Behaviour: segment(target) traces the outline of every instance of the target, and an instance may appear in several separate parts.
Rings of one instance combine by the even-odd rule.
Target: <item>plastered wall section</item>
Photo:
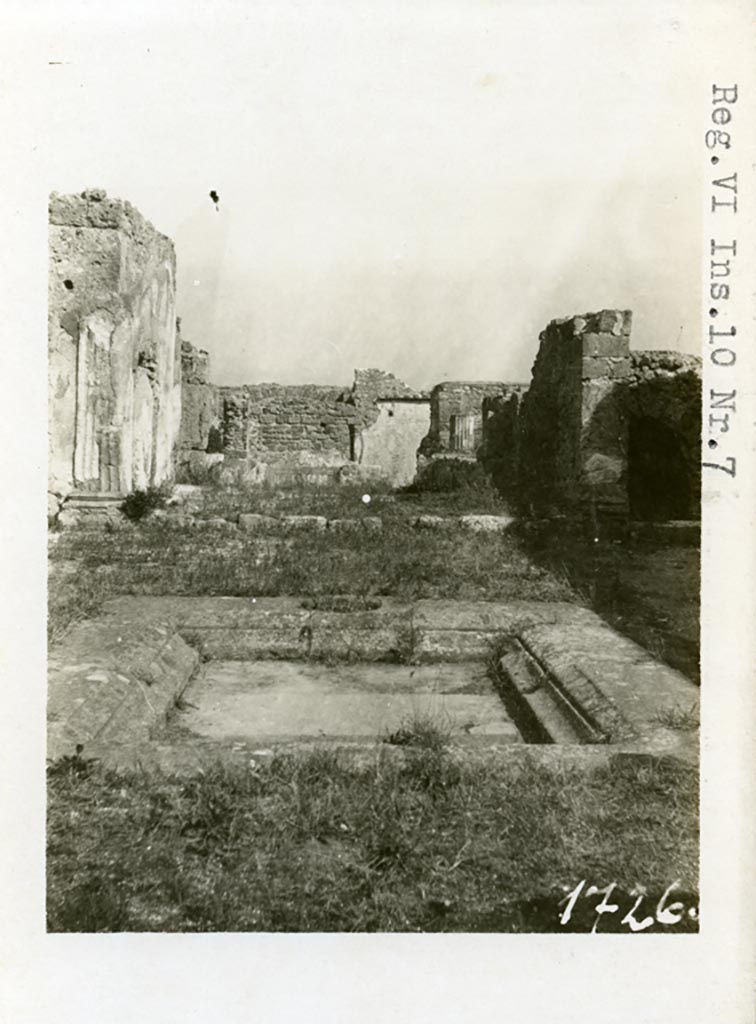
[[[377,400],[378,415],[374,422],[360,431],[356,461],[364,465],[375,468],[377,474],[391,481],[394,487],[402,487],[412,482],[417,471],[417,452],[421,442],[427,433],[429,420],[429,399],[396,399],[392,400]]]
[[[122,494],[171,478],[181,413],[181,370],[176,333],[175,288],[176,263],[172,242],[153,228],[129,203],[108,199],[103,190],[90,190],[79,196],[51,195],[49,210],[49,491],[60,497],[74,491]]]

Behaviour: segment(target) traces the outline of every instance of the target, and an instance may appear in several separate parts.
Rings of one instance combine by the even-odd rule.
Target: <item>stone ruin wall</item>
[[[311,385],[264,384],[215,388],[207,382],[207,355],[183,343],[184,403],[181,446],[207,450],[212,429],[222,436],[225,456],[207,454],[207,460],[226,459],[226,480],[286,482],[293,476],[322,482],[352,478],[349,467],[402,486],[412,481],[420,464],[439,457],[481,461],[506,499],[526,513],[619,519],[656,517],[697,518],[700,494],[701,360],[678,352],[630,351],[631,312],[605,310],[551,322],[541,334],[530,385],[480,381],[441,382],[429,393],[418,393],[384,370],[356,370],[352,389]],[[679,493],[673,502],[664,492],[670,476],[676,476]],[[658,446],[667,437],[669,452]]]
[[[501,382],[477,381],[446,381],[438,384],[431,390],[431,419],[429,431],[422,444],[421,455],[426,458],[449,456],[473,459],[480,454],[485,441],[484,404],[487,399],[508,397],[519,392],[523,386]]]
[[[197,348],[185,339],[180,338],[182,389],[181,419],[176,469],[178,481],[191,482],[205,480],[211,467],[220,463],[223,459],[218,455],[223,449],[220,414],[220,401],[217,387],[210,382],[210,360],[207,351]],[[176,325],[180,333],[180,319]]]
[[[414,390],[390,373],[375,369],[357,369],[349,399],[355,411],[352,435],[351,458],[369,475],[373,474],[389,481],[394,487],[402,487],[412,482],[417,472],[418,450],[429,429],[431,410],[430,394]]]
[[[261,467],[279,466],[272,475],[283,474],[284,466],[338,467],[349,461],[350,443],[349,426],[351,415],[343,396],[343,389],[331,386],[303,385],[257,384],[234,388],[220,388],[224,445],[227,456],[244,459],[250,470]]]
[[[175,290],[176,261],[172,241],[157,232],[129,203],[108,198],[103,190],[91,189],[78,196],[51,194],[49,208],[49,284],[48,307],[49,357],[49,493],[54,504],[72,493],[101,493],[121,495],[172,478],[181,411],[181,366],[176,337]]]
[[[343,470],[382,477],[397,487],[412,482],[419,459],[456,457],[481,461],[511,504],[538,514],[656,518],[696,518],[700,511],[701,359],[672,352],[630,351],[631,313],[612,309],[550,322],[542,334],[529,386],[499,382],[442,382],[429,394],[415,391],[389,373],[377,369],[357,370],[351,389],[316,385],[258,384],[219,388],[209,381],[209,354],[180,338],[175,311],[175,257],[172,242],[158,232],[127,202],[108,199],[103,190],[88,190],[78,196],[50,196],[49,350],[49,490],[56,505],[70,493],[121,495],[172,478],[175,469],[191,478],[225,462],[226,482],[282,479],[302,469],[326,479],[344,479]]]
[[[531,385],[522,401],[519,418],[519,479],[522,500],[540,512],[562,512],[584,504],[598,505],[603,513],[627,515],[625,476],[626,443],[614,396],[617,383],[630,372],[629,343],[632,314],[615,310],[552,321],[540,336],[540,345],[533,368]]]
[[[322,385],[286,385],[271,383],[216,387],[207,383],[208,367],[206,355],[184,342],[183,353],[184,404],[180,451],[180,477],[197,483],[208,476],[228,482],[250,483],[303,481],[327,482],[355,475],[381,477],[397,487],[411,481],[415,475],[417,447],[429,428],[428,396],[416,392],[388,372],[375,369],[356,369],[352,389]],[[222,457],[210,452],[210,439],[215,431],[222,440]]]
[[[700,513],[701,359],[676,353],[629,351],[632,316],[630,311],[608,310],[551,322],[541,335],[531,385],[510,422],[518,452],[516,480],[518,505],[538,514],[582,514],[589,518],[697,518]],[[675,474],[676,497],[671,501],[671,473]]]

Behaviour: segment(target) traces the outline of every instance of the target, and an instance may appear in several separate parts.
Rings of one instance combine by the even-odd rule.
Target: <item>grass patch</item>
[[[484,504],[490,507],[501,505],[501,499],[484,467],[479,462],[450,458],[433,459],[421,468],[412,482],[401,492],[406,495],[439,494],[448,495],[453,494],[460,495],[472,504]]]
[[[193,512],[204,517],[217,516],[234,519],[241,513],[254,513],[273,516],[292,514],[322,515],[328,518],[358,518],[374,515],[396,519],[422,514],[507,513],[508,507],[478,465],[472,464],[473,478],[463,485],[457,480],[442,481],[446,491],[438,486],[413,485],[398,492],[394,491],[383,481],[365,481],[341,484],[336,487],[318,486],[306,482],[291,483],[284,488],[267,482],[251,487],[207,487],[187,498],[187,507]],[[469,476],[468,464],[463,464]],[[369,502],[363,500],[367,494]]]
[[[47,636],[49,644],[58,642],[72,624],[96,615],[107,598],[117,593],[112,581],[97,573],[96,569],[90,566],[71,573],[53,573],[48,578],[48,605]]]
[[[516,600],[577,601],[577,595],[560,575],[534,566],[516,539],[507,534],[476,534],[457,529],[448,531],[419,531],[403,519],[388,520],[380,532],[286,531],[279,526],[264,534],[183,529],[166,520],[149,521],[124,530],[71,530],[62,534],[50,553],[53,570],[58,563],[76,564],[76,573],[53,573],[50,589],[50,625],[57,637],[68,623],[96,610],[99,602],[114,594],[150,594],[252,596],[297,596],[320,605],[335,595],[354,599],[358,606],[368,607],[383,596],[393,595],[406,600],[422,598],[449,598],[479,600]]]
[[[612,762],[600,768],[548,767],[533,760],[515,764],[460,757],[443,749],[409,745],[402,757],[380,745],[371,761],[356,762],[334,750],[281,755],[250,767],[220,765],[187,779],[154,770],[116,773],[93,764],[83,772],[70,767],[50,772],[48,811],[48,928],[59,931],[560,931],[558,917],[567,891],[583,879],[600,887],[614,881],[628,891],[639,882],[659,895],[675,879],[691,894],[697,887],[697,785],[695,773],[669,762]],[[573,927],[588,931],[594,921],[575,915]]]
[[[452,728],[450,723],[441,719],[436,715],[426,714],[417,712],[401,723],[397,729],[387,734],[383,741],[389,745],[419,748],[431,751],[442,752],[451,744]]]

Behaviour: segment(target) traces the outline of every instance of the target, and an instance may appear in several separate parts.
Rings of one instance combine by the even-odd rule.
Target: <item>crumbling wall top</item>
[[[702,359],[698,356],[670,350],[639,350],[630,352],[631,366],[634,371],[649,370],[653,372],[662,371],[673,373],[690,372],[700,376],[702,371]]]
[[[188,341],[181,339],[181,363],[182,381],[186,384],[209,384],[209,356],[208,352],[195,346]]]
[[[539,339],[557,334],[563,337],[580,335],[590,333],[629,337],[632,329],[632,310],[605,309],[597,312],[576,315],[566,318],[553,319],[541,334]]]
[[[163,245],[167,252],[174,253],[173,242],[159,231],[128,201],[108,198],[105,189],[91,188],[77,195],[52,192],[49,199],[49,222],[53,225],[66,227],[99,228],[117,230],[126,234],[136,242]]]
[[[390,372],[375,368],[359,368],[354,371],[353,395],[358,402],[368,401],[406,399],[425,400],[429,399],[429,393],[417,391],[406,384]]]

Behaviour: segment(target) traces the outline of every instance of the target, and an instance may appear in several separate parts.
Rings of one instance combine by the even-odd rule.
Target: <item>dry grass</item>
[[[425,598],[568,601],[578,600],[575,593],[560,574],[535,567],[518,542],[507,534],[476,534],[461,530],[437,531],[415,529],[406,518],[388,518],[381,532],[287,531],[278,524],[262,534],[181,527],[168,520],[142,522],[118,531],[73,529],[63,534],[51,553],[52,563],[67,561],[77,565],[76,573],[54,574],[50,584],[50,631],[58,637],[71,620],[95,613],[99,602],[113,594],[151,594],[253,596],[297,595],[319,603],[333,595],[353,596],[362,605],[379,596],[394,595],[406,600]]]
[[[48,924],[51,931],[559,931],[565,894],[583,879],[600,887],[615,881],[625,895],[639,882],[647,888],[651,912],[663,890],[676,879],[693,905],[697,886],[697,798],[695,773],[666,762],[613,762],[602,768],[546,767],[537,762],[505,765],[459,757],[441,744],[408,746],[402,758],[380,745],[372,762],[355,764],[343,752],[323,751],[276,756],[270,762],[244,767],[218,766],[192,778],[179,778],[156,771],[114,774],[85,763],[58,765],[51,774],[49,803]],[[597,896],[577,907],[569,928],[587,931],[594,925]],[[627,930],[618,916],[601,918],[600,930]],[[694,927],[687,917],[679,927]]]

